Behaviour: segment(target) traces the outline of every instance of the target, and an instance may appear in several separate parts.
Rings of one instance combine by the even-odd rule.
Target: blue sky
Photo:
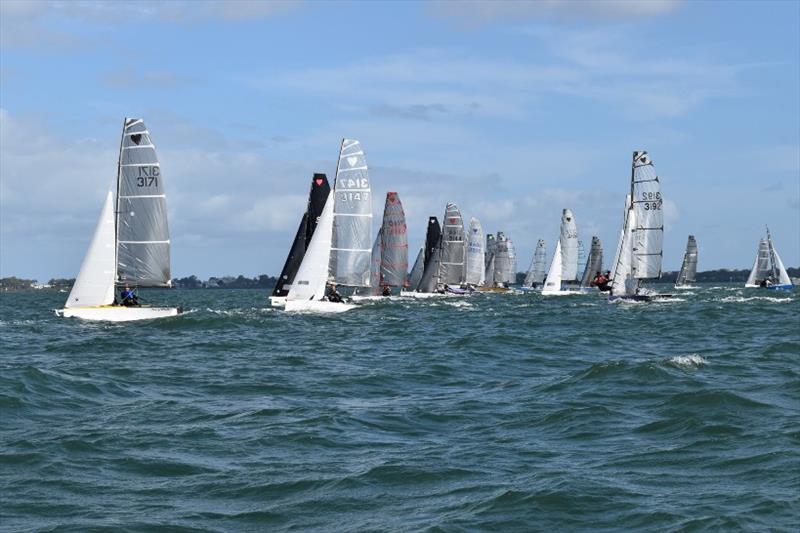
[[[332,173],[341,137],[361,139],[371,168],[377,215],[387,189],[399,192],[407,213],[412,251],[421,244],[428,214],[441,216],[448,201],[457,202],[465,217],[478,216],[487,231],[505,231],[518,245],[520,271],[527,266],[537,239],[555,242],[562,207],[573,209],[584,242],[599,234],[610,258],[617,239],[633,149],[648,149],[663,181],[667,224],[664,270],[678,269],[688,233],[697,235],[701,268],[749,268],[765,224],[769,224],[785,263],[800,266],[800,2],[577,1],[380,3],[376,2],[3,2],[0,22],[0,274],[39,278],[76,275],[115,167],[122,117],[144,117],[158,149],[167,186],[174,276],[278,273],[296,228],[312,171]]]

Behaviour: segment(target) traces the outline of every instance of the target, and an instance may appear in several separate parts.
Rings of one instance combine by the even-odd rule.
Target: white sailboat
[[[530,266],[523,283],[522,289],[534,289],[542,285],[546,274],[546,252],[545,241],[539,238]]]
[[[698,250],[696,241],[694,235],[689,235],[681,267],[675,283],[675,289],[688,289],[695,288],[691,285],[695,282],[697,268],[698,254]]]
[[[466,264],[466,284],[473,287],[478,287],[483,285],[485,280],[485,263],[484,234],[479,220],[474,217],[470,219],[467,241]]]
[[[560,230],[560,237],[541,293],[546,296],[561,295],[581,294],[576,285],[578,261],[578,252],[577,229],[572,211],[568,209],[563,209]]]
[[[327,287],[328,282],[353,287],[370,287],[370,266],[372,254],[371,231],[372,210],[371,191],[366,158],[358,140],[343,139],[340,149],[335,181],[306,252],[287,297],[285,308],[286,312],[305,311],[328,313],[346,311],[356,306],[342,302],[332,302],[328,300]]]
[[[794,286],[779,255],[774,245],[769,228],[767,228],[767,238],[760,241],[757,255],[745,286],[749,288],[766,288],[776,290],[791,290]]]
[[[177,307],[155,307],[144,305],[117,305],[115,297],[115,286],[126,286],[133,290],[146,287],[171,287],[170,246],[163,178],[150,134],[142,120],[125,118],[123,126],[116,183],[108,192],[90,245],[78,275],[63,309],[56,310],[56,315],[91,320],[118,322],[176,316],[182,311]]]
[[[640,286],[642,280],[659,278],[661,273],[663,238],[663,201],[659,179],[647,152],[637,150],[633,154],[630,193],[626,203],[629,207],[626,211],[611,287],[609,301],[647,301],[658,298],[666,298],[672,295],[660,295],[642,290]]]

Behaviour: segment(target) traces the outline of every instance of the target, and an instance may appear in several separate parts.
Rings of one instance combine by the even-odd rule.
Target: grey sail
[[[140,287],[165,287],[171,285],[170,258],[170,244],[164,183],[154,145],[143,120],[126,118],[124,124],[122,135],[118,167],[116,215],[116,237],[117,283],[126,283]]]
[[[546,273],[546,255],[545,240],[539,239],[530,266],[523,283],[523,287],[534,287],[540,285],[544,280]]]
[[[459,285],[465,280],[466,241],[463,222],[461,214],[457,206],[452,203],[447,203],[442,230],[440,269],[438,284]]]
[[[698,253],[697,244],[694,236],[691,234],[688,238],[687,244],[683,260],[676,282],[676,286],[687,286],[694,282],[695,282],[697,269]]]
[[[593,236],[589,256],[587,259],[581,280],[580,287],[585,288],[591,287],[591,282],[598,273],[602,272],[603,264],[603,251],[601,242],[598,236]]]
[[[425,268],[417,290],[418,292],[429,293],[433,293],[437,289],[438,279],[438,275],[440,268],[442,250],[441,245],[441,236],[440,234],[439,241],[430,256]]]
[[[510,284],[515,282],[516,253],[512,242],[503,233],[498,231],[494,246],[494,267],[493,282],[496,283]]]
[[[388,192],[386,197],[381,230],[382,248],[380,286],[404,287],[408,268],[408,252],[407,227],[403,207],[397,192]]]
[[[333,233],[329,264],[329,278],[341,285],[356,287],[370,287],[370,263],[372,248],[372,204],[371,189],[366,159],[359,140],[343,139],[340,150],[334,188]]]
[[[486,252],[485,261],[485,266],[488,268],[489,263],[491,259],[491,255],[494,251],[495,237],[492,233],[487,233],[486,237],[486,241],[485,254]]]
[[[634,277],[638,279],[652,279],[659,278],[661,274],[663,235],[663,202],[660,182],[649,155],[644,151],[638,151],[633,153],[632,184],[632,209],[635,215],[632,239],[633,260],[631,269]]]
[[[370,287],[368,293],[371,295],[376,295],[380,294],[381,267],[382,253],[382,228],[379,230],[372,247],[370,266]]]
[[[424,266],[424,247],[421,247],[415,261],[411,271],[408,278],[408,287],[413,290],[418,287],[423,274]]]

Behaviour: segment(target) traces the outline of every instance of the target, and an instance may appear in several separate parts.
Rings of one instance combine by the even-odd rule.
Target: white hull
[[[678,290],[690,290],[695,289],[698,287],[691,285],[675,285],[674,288]]]
[[[443,297],[456,296],[453,294],[431,293],[415,292],[408,292],[404,291],[400,293],[402,297],[417,298],[421,299],[432,298],[439,298]]]
[[[588,293],[580,290],[560,290],[562,291],[542,292],[542,296],[559,296],[580,295],[584,295]]]
[[[285,307],[287,299],[287,297],[283,296],[269,296],[269,302],[271,307]]]
[[[284,308],[286,312],[299,312],[322,313],[341,313],[357,307],[353,304],[331,302],[322,300],[295,300],[289,301],[287,300]]]
[[[95,307],[81,307],[67,308],[56,310],[56,315],[67,318],[79,318],[84,320],[118,322],[123,322],[139,320],[144,320],[176,316],[181,313],[180,308],[170,307],[136,307],[114,306],[99,306]]]

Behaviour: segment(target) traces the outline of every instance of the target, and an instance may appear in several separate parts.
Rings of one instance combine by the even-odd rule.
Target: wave
[[[706,359],[698,354],[689,354],[685,355],[674,356],[665,360],[666,363],[683,369],[694,368],[709,364]]]

